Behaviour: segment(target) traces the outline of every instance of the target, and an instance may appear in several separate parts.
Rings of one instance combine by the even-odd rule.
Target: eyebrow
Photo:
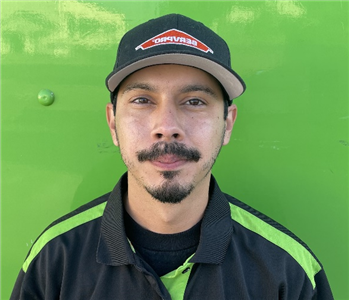
[[[139,83],[135,82],[137,83],[130,84],[125,87],[122,93],[122,94],[126,94],[124,93],[137,89],[139,89],[153,92],[156,91],[155,87],[152,86],[148,84],[144,83]]]
[[[215,91],[209,87],[205,85],[195,84],[190,84],[192,85],[187,85],[180,89],[180,93],[201,92],[202,92],[211,96],[215,98],[219,98],[219,97]],[[157,88],[153,86],[146,83],[138,82],[127,85],[126,87],[125,87],[122,93],[123,94],[133,90],[138,89],[144,90],[152,92],[156,92]]]
[[[184,87],[180,90],[182,94],[183,93],[197,92],[195,91],[197,91],[205,93],[216,98],[218,98],[217,92],[216,94],[210,87],[209,87],[205,85],[195,84],[191,85],[188,85]]]

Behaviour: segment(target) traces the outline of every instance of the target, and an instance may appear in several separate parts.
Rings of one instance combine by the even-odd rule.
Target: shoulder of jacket
[[[322,270],[322,266],[315,256],[306,244],[290,231],[286,228],[277,222],[251,207],[244,203],[229,195],[225,194],[229,202],[231,215],[231,218],[245,228],[255,233],[287,252],[302,268],[311,282],[314,289],[316,285],[315,279],[315,275]]]
[[[63,216],[52,223],[46,228],[36,240],[33,244],[23,264],[22,268],[25,273],[27,271],[29,266],[33,260],[48,243],[55,238],[81,225],[89,222],[101,217],[103,214],[107,201],[109,194],[108,193],[90,202]]]

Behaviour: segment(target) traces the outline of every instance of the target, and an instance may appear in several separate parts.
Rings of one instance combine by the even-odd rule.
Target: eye
[[[149,104],[150,102],[150,100],[146,98],[142,97],[138,97],[140,98],[137,98],[133,100],[132,99],[132,103],[141,104]]]
[[[186,104],[193,106],[200,106],[206,104],[201,100],[196,98],[192,98],[194,99],[191,99],[187,101],[186,100]]]

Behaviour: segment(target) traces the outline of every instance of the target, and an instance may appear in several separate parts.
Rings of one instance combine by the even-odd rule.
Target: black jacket
[[[127,177],[123,176],[112,192],[89,203],[51,224],[34,243],[20,272],[12,294],[11,299],[47,299],[82,300],[93,299],[135,299],[139,300],[172,299],[211,299],[264,300],[283,299],[294,300],[299,299],[328,300],[333,299],[331,291],[323,269],[308,247],[282,226],[232,197],[221,192],[213,177],[211,181],[210,198],[202,223],[200,241],[196,252],[185,265],[161,278],[134,252],[126,236],[123,221],[123,209],[122,196],[127,188]]]

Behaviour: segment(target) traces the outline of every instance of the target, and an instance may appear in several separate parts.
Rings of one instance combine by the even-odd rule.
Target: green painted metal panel
[[[47,1],[1,1],[1,299],[8,299],[17,274],[32,243],[44,228],[56,218],[110,190],[125,169],[117,149],[113,146],[105,120],[105,105],[110,99],[103,82],[113,65],[117,44],[125,31],[148,19],[172,12],[178,12],[203,22],[226,39],[232,50],[232,65],[247,83],[247,92],[236,101],[238,108],[238,118],[230,145],[224,148],[214,168],[214,172],[222,189],[276,219],[306,241],[324,265],[336,299],[348,300],[349,265],[348,186],[349,147],[348,124],[349,118],[348,99],[348,2],[344,1],[289,1],[104,1]],[[52,91],[55,98],[52,105],[44,106],[38,102],[38,93],[45,89]]]

